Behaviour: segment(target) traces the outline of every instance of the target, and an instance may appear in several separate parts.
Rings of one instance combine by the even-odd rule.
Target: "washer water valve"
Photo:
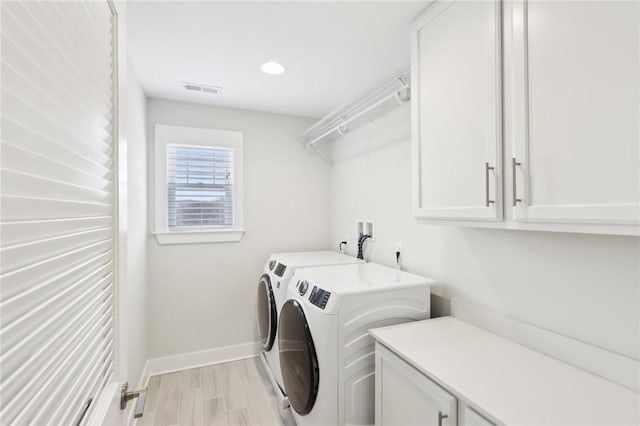
[[[343,241],[339,243],[339,252],[342,254],[344,254],[344,251],[343,246],[346,246],[347,245],[347,241]]]

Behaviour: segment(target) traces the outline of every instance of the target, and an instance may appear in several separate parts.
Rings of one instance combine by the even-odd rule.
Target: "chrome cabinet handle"
[[[443,414],[442,411],[438,411],[438,426],[442,426],[442,423],[443,419],[449,418],[447,414]]]
[[[516,168],[517,166],[521,166],[521,163],[516,161],[516,157],[513,157],[512,160],[512,205],[514,208],[517,204],[517,203],[522,201],[522,199],[518,198],[517,197],[517,187]]]
[[[489,162],[485,162],[485,206],[488,207],[496,201],[490,199],[489,177],[489,172],[490,170],[494,170],[495,168],[489,165]]]
[[[140,389],[131,391],[128,390],[128,381],[121,384],[120,409],[125,409],[128,401],[134,398],[138,398],[137,399],[134,411],[134,418],[138,418],[142,417],[146,400],[146,394],[147,388]]]

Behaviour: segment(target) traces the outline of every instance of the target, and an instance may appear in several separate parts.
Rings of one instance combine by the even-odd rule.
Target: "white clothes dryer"
[[[275,253],[270,256],[265,265],[263,273],[259,280],[257,300],[258,327],[262,346],[261,359],[279,397],[283,409],[289,405],[284,389],[280,367],[277,334],[277,328],[279,312],[286,298],[288,284],[295,271],[302,267],[315,267],[325,265],[333,265],[363,263],[364,261],[354,257],[331,251],[314,251],[310,252]]]
[[[317,268],[304,268],[296,271],[289,285],[288,298],[281,310],[279,324],[279,341],[280,363],[284,384],[297,426],[358,425],[374,425],[374,376],[375,364],[374,341],[368,334],[369,329],[410,321],[426,319],[430,317],[430,286],[434,284],[433,280],[376,264],[368,263]]]

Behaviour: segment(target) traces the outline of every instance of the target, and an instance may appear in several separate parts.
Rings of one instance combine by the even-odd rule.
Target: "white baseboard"
[[[171,356],[149,359],[145,364],[144,371],[142,380],[147,381],[149,376],[162,374],[214,364],[222,363],[242,359],[249,358],[257,356],[261,348],[261,342],[251,342],[248,343],[217,348],[194,352],[186,353]]]
[[[477,305],[459,299],[453,298],[451,302],[451,315],[513,341],[616,383],[636,391],[640,391],[640,361],[627,356],[530,324]]]

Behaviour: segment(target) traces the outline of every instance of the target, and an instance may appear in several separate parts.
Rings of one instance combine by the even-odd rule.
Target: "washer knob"
[[[300,282],[298,289],[300,296],[303,296],[307,291],[309,285],[308,281],[304,280],[305,281]]]
[[[275,260],[271,260],[269,263],[269,270],[273,270],[277,262]]]

